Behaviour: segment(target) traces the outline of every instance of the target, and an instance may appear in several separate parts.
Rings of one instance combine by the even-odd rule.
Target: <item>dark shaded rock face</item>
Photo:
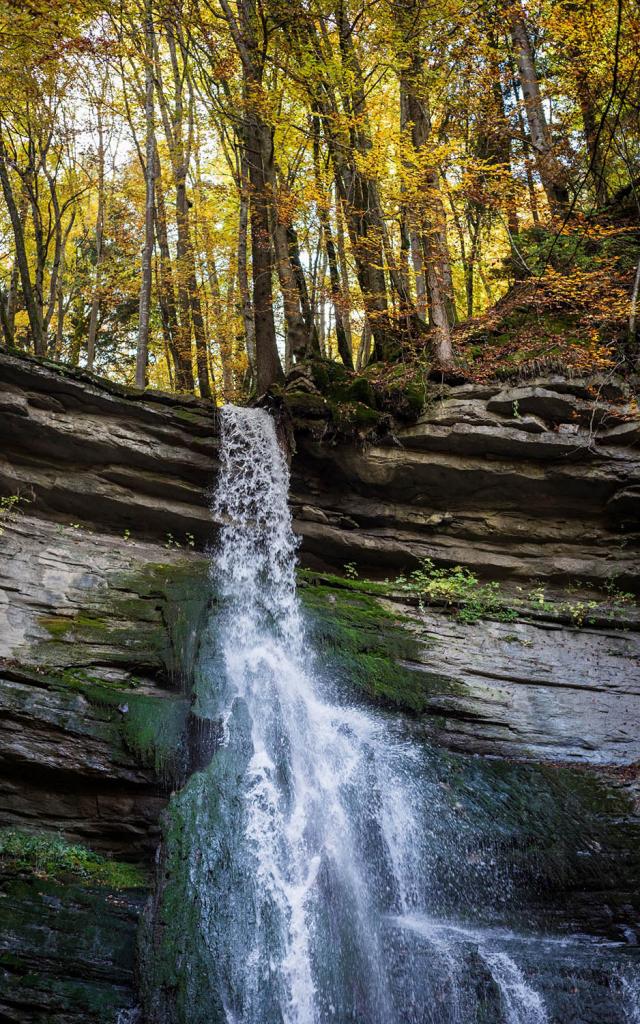
[[[64,883],[4,873],[0,874],[2,898],[2,933],[0,937],[0,1020],[17,1024],[27,1021],[37,1024],[83,1024],[87,1021],[116,1021],[119,1010],[133,1005],[135,999],[134,972],[137,922],[144,898],[144,892],[114,893],[104,889],[88,889],[76,883]]]
[[[446,564],[462,563],[490,577],[564,584],[575,579],[605,581],[615,574],[625,584],[637,584],[638,526],[640,519],[640,454],[638,450],[638,420],[620,388],[556,380],[515,388],[462,385],[431,403],[416,424],[398,429],[396,435],[377,445],[326,447],[300,424],[298,431],[298,452],[293,462],[292,501],[305,552],[325,565],[356,561],[365,566],[386,570],[425,556]]]
[[[637,927],[638,763],[640,759],[640,643],[633,612],[611,604],[605,617],[562,614],[567,598],[588,605],[605,583],[631,590],[636,585],[640,472],[638,429],[623,392],[611,384],[545,380],[517,388],[458,386],[428,406],[419,421],[376,445],[322,445],[316,421],[296,420],[291,494],[303,562],[324,570],[356,562],[361,576],[396,576],[427,556],[437,565],[466,564],[485,579],[501,580],[507,597],[543,591],[544,609],[519,607],[509,621],[462,622],[442,607],[418,607],[403,593],[358,591],[333,578],[303,588],[317,649],[370,699],[409,712],[411,727],[443,748],[443,786],[456,778],[468,800],[485,799],[511,859],[526,846],[530,864],[553,865],[535,884],[553,896],[540,902],[540,918],[622,939]],[[219,733],[196,716],[190,695],[201,627],[213,599],[207,559],[200,549],[215,536],[208,505],[217,470],[217,428],[212,410],[199,401],[133,392],[0,352],[0,495],[26,498],[0,519],[0,828],[50,831],[120,860],[149,865],[158,844],[162,810],[190,773],[208,765]],[[145,891],[119,892],[5,869],[0,857],[0,1015],[1,1021],[113,1022],[117,1011],[135,1004],[133,973],[136,924]],[[546,840],[564,819],[571,833],[561,850]],[[571,907],[561,905],[561,892],[573,886]],[[608,862],[607,842],[615,853],[616,875]]]
[[[23,500],[0,520],[0,829],[50,832],[119,860],[150,865],[159,839],[161,811],[204,745],[200,736],[191,751],[190,678],[202,618],[210,598],[207,561],[194,547],[211,536],[208,492],[215,469],[215,422],[210,410],[195,401],[140,397],[120,389],[41,367],[32,361],[0,355],[0,495],[19,495]],[[117,892],[12,869],[0,855],[0,1019],[15,1022],[45,1021],[60,1024],[115,1020],[119,1009],[132,1006],[137,921],[146,891]]]
[[[187,531],[197,539],[208,540],[212,532],[207,498],[216,466],[216,426],[212,408],[187,396],[178,399],[149,391],[144,395],[79,374],[41,366],[33,361],[0,353],[0,487],[3,494],[21,494],[37,506],[38,515],[118,530],[130,529],[134,535],[166,539],[167,533],[182,542]]]

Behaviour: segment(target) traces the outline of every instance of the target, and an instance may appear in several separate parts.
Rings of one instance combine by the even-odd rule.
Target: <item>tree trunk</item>
[[[46,355],[46,344],[43,327],[42,304],[38,301],[31,280],[28,259],[25,244],[23,224],[13,191],[9,174],[5,146],[0,131],[0,182],[12,225],[16,255],[16,261],[19,272],[25,304],[27,311],[35,354],[41,356]]]
[[[286,342],[287,351],[294,357],[300,358],[307,354],[310,347],[309,334],[301,308],[300,292],[290,255],[287,225],[280,220],[277,201],[274,196],[270,218],[277,269],[283,303],[287,335]],[[263,141],[266,134],[271,135],[270,130],[264,125],[260,134]],[[269,191],[273,194],[272,186]],[[273,145],[269,141],[269,148]]]
[[[192,391],[194,387],[190,352],[185,355],[179,347],[179,328],[171,256],[168,238],[167,219],[161,176],[159,156],[154,135],[154,165],[155,169],[154,182],[155,206],[154,210],[155,232],[159,253],[159,298],[163,328],[175,370],[175,386],[177,391]]]
[[[10,327],[7,315],[7,294],[0,285],[0,325],[6,346],[9,348],[13,347],[13,332]]]
[[[15,340],[15,317],[17,305],[18,289],[18,285],[20,278],[20,274],[17,257],[15,257],[13,261],[6,301],[6,324],[12,340],[11,345]],[[23,189],[18,207],[19,219],[24,235],[24,225],[26,217],[28,202],[28,198],[25,190]]]
[[[573,65],[575,72],[576,90],[582,115],[583,127],[589,162],[589,169],[593,184],[597,202],[600,207],[606,206],[609,196],[608,189],[604,175],[604,164],[600,148],[597,120],[593,104],[591,90],[589,84],[587,66],[579,50],[574,54]]]
[[[146,387],[152,283],[152,264],[154,240],[155,149],[154,124],[153,35],[154,31],[153,22],[152,0],[145,0],[145,117],[146,139],[145,166],[145,231],[141,265],[141,284],[139,300],[139,319],[136,361],[136,385],[140,388]]]
[[[247,357],[252,376],[256,373],[256,350],[255,323],[249,287],[247,264],[247,256],[249,209],[249,195],[248,170],[245,157],[241,159],[241,185],[238,227],[237,259],[238,286],[240,301],[240,308],[244,329],[244,334]]]
[[[341,310],[346,310],[346,315],[342,314],[342,322],[348,348],[353,357],[353,342],[351,326],[351,314],[352,304],[349,279],[344,230],[342,205],[337,194],[336,197],[336,234],[337,252],[342,303]]]
[[[87,369],[92,372],[94,367],[98,319],[100,303],[101,273],[103,250],[104,218],[105,212],[105,160],[104,137],[101,106],[98,104],[97,113],[98,147],[98,203],[95,230],[95,243],[96,259],[87,342]]]
[[[557,214],[562,213],[569,204],[569,194],[566,181],[566,173],[555,156],[549,128],[546,122],[533,50],[522,10],[514,6],[510,15],[512,40],[518,65],[529,131],[539,173],[552,213]]]
[[[451,327],[455,319],[455,310],[448,245],[446,234],[446,218],[441,196],[438,169],[427,163],[422,172],[420,181],[424,203],[424,211],[417,211],[421,252],[424,267],[427,303],[433,338],[432,348],[435,361],[440,365],[448,365],[454,360],[451,339]],[[406,108],[406,120],[410,133],[412,145],[417,157],[424,153],[430,137],[431,128],[429,112],[424,98],[418,95],[418,81],[421,70],[420,58],[415,55],[409,70],[401,75],[401,90]]]
[[[335,317],[336,336],[338,352],[343,363],[348,369],[353,369],[353,356],[350,341],[345,330],[342,304],[343,300],[336,250],[333,239],[328,211],[323,209],[320,216],[322,231],[324,237],[332,298]]]
[[[250,215],[252,258],[253,299],[256,353],[256,381],[258,393],[262,394],[274,383],[284,376],[277,348],[273,310],[272,276],[274,267],[269,214],[269,202],[266,189],[267,184],[263,162],[263,145],[259,135],[263,127],[250,113],[246,119],[245,132],[246,160],[251,188]]]
[[[416,304],[418,315],[426,322],[428,314],[428,305],[425,274],[421,243],[418,232],[411,223],[410,232],[411,254],[416,286]]]
[[[287,230],[288,252],[296,283],[305,330],[305,338],[306,342],[304,354],[317,354],[319,350],[318,334],[314,320],[314,312],[309,295],[306,278],[303,269],[297,232],[292,223]]]

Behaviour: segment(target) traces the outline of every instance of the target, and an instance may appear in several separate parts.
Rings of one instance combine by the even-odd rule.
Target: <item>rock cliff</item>
[[[137,922],[159,836],[159,817],[172,789],[188,771],[197,746],[190,721],[190,678],[202,616],[210,597],[206,561],[194,550],[211,536],[208,496],[215,463],[215,419],[195,401],[141,396],[92,379],[5,355],[0,358],[0,494],[8,498],[0,516],[0,867],[2,891],[0,943],[0,1016],[7,1021],[114,1021],[117,1010],[131,1005]],[[38,859],[10,855],[35,828],[116,859],[143,866],[148,878],[133,891],[115,889],[81,870],[42,875]]]
[[[298,453],[293,463],[292,501],[306,552],[324,562],[343,563],[353,559],[371,567],[398,567],[414,558],[431,557],[434,561],[467,565],[494,578],[537,579],[552,583],[603,581],[615,575],[625,582],[637,579],[638,524],[640,520],[640,423],[626,388],[604,380],[589,382],[550,378],[515,387],[469,385],[446,389],[430,400],[416,424],[399,427],[380,443],[325,445],[316,422],[297,420]]]
[[[328,441],[321,395],[310,412],[293,411],[292,505],[304,563],[317,571],[304,578],[303,592],[317,640],[331,658],[353,647],[352,669],[371,699],[410,710],[414,726],[448,749],[566,772],[564,793],[586,772],[596,773],[605,808],[597,825],[619,829],[621,850],[638,849],[636,762],[640,761],[640,647],[636,613],[623,594],[637,586],[640,485],[639,425],[628,393],[618,382],[545,379],[514,388],[471,386],[438,389],[415,424],[398,426],[377,443]],[[0,353],[0,496],[7,496],[0,521],[0,825],[17,833],[45,829],[114,859],[149,868],[165,803],[215,741],[194,718],[190,695],[200,630],[215,595],[204,550],[216,535],[208,507],[217,469],[217,427],[213,411],[198,400],[132,391],[25,358]],[[134,1003],[131,959],[145,883],[122,891],[78,877],[43,878],[22,862],[0,854],[2,900],[0,1016],[9,1021],[102,1021]],[[423,604],[393,582],[426,557],[436,566],[465,565],[483,580],[499,582],[509,614],[463,621],[442,603]],[[627,874],[611,883],[599,930],[619,935],[638,860],[629,854]],[[577,921],[595,913],[585,872],[575,886],[586,894]],[[67,930],[93,937],[70,957]],[[346,562],[357,564],[358,580],[336,579]],[[388,625],[395,639],[376,651]],[[65,922],[54,914],[64,904]]]

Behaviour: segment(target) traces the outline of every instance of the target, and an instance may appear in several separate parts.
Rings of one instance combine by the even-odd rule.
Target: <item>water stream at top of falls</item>
[[[202,1013],[184,1006],[179,1020],[260,1024],[546,1024],[552,1020],[517,936],[448,919],[431,871],[438,858],[455,857],[456,827],[447,822],[448,847],[435,841],[444,817],[436,785],[429,782],[426,745],[413,739],[398,717],[357,702],[310,649],[296,590],[296,545],[288,504],[289,471],[268,412],[227,406],[222,411],[221,467],[213,511],[223,526],[212,566],[221,605],[215,623],[217,668],[209,671],[225,733],[211,767],[191,779],[182,812],[196,838],[184,856],[189,871],[189,897],[200,938],[190,970],[191,1004],[209,1007]]]

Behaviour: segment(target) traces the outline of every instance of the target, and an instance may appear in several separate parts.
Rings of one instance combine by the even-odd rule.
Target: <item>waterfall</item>
[[[212,769],[199,777],[192,799],[200,837],[198,851],[190,856],[190,877],[207,967],[194,984],[211,987],[211,1019],[242,1024],[389,1024],[393,1022],[450,1024],[476,1021],[473,992],[460,944],[447,943],[444,958],[442,935],[420,936],[402,923],[428,911],[433,901],[428,844],[432,792],[425,784],[424,747],[406,736],[393,716],[351,703],[310,651],[296,592],[296,543],[288,507],[288,467],[267,411],[226,407],[222,411],[221,471],[215,501],[215,517],[224,524],[212,569],[222,604],[216,625],[220,653],[215,688],[222,705],[225,739]],[[505,1024],[545,1024],[544,1006],[509,956],[484,946],[479,970],[498,991]]]

